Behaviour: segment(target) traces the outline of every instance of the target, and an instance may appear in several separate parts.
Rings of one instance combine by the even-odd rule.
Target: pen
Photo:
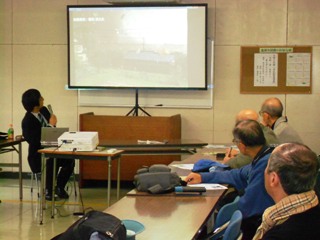
[[[232,148],[231,146],[229,152],[228,157],[231,157],[232,149]]]

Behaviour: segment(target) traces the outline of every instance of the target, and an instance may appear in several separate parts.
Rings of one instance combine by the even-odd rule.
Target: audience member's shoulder
[[[239,154],[235,157],[230,159],[227,163],[227,165],[229,165],[232,169],[236,168],[240,168],[249,164],[253,161],[252,160],[250,157],[240,153],[241,154]]]
[[[300,136],[296,130],[289,124],[286,117],[282,117],[278,119],[275,125],[274,132],[276,135],[279,141],[279,143],[288,143],[292,142],[299,143],[303,143],[303,142]]]
[[[276,135],[272,129],[266,126],[262,125],[261,124],[263,132],[267,142],[267,144],[279,144],[279,141]]]
[[[268,239],[299,240],[303,239],[314,240],[319,239],[320,233],[320,227],[315,227],[315,223],[319,222],[320,216],[320,207],[319,205],[313,208],[312,208],[307,211],[300,214],[292,215],[287,221],[272,228],[265,234],[263,238],[264,240]]]
[[[288,127],[284,129],[283,130],[278,136],[278,140],[279,138],[280,143],[290,143],[288,142],[302,143],[303,145],[303,142],[299,134],[291,127]]]

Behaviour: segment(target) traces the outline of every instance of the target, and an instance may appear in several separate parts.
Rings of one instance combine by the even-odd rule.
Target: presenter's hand
[[[56,126],[57,124],[57,119],[56,115],[52,114],[51,115],[51,116],[49,120],[49,124],[53,126]]]
[[[191,184],[197,184],[202,182],[202,179],[200,174],[196,173],[191,173],[186,177],[185,181],[186,181],[188,185]]]

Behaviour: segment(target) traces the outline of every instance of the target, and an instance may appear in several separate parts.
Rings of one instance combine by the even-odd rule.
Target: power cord
[[[82,194],[80,188],[79,186],[79,188],[79,198],[82,210],[82,212],[74,212],[73,215],[76,216],[80,216],[85,214],[84,204],[83,201]],[[78,187],[79,185],[79,183],[78,181]]]

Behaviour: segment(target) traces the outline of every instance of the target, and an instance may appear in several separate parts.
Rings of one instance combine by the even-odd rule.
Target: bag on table
[[[174,191],[174,187],[181,185],[181,178],[175,172],[171,172],[171,169],[167,166],[163,164],[155,164],[148,168],[144,168],[137,170],[137,174],[134,176],[134,180],[133,182],[135,186],[138,191],[147,192],[155,194],[163,193],[172,192]]]
[[[232,169],[230,167],[230,166],[220,163],[219,162],[208,159],[199,159],[194,165],[192,172],[208,172],[223,171]]]
[[[126,229],[124,225],[121,220],[114,216],[103,212],[94,210],[87,213],[73,224],[64,232],[53,238],[52,240],[112,240],[110,239],[117,240],[126,240]]]

